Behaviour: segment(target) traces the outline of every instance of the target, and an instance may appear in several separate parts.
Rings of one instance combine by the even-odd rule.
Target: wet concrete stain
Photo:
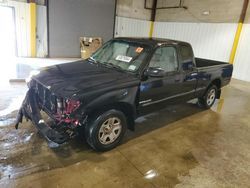
[[[234,81],[231,85],[223,89],[223,97],[224,101],[222,109],[218,111],[218,103],[210,110],[202,110],[196,106],[195,101],[186,104],[172,105],[165,109],[137,119],[135,132],[128,131],[122,144],[117,148],[109,152],[101,153],[92,151],[80,137],[56,148],[50,148],[46,142],[29,122],[21,124],[19,129],[15,131],[13,121],[16,111],[0,118],[0,187],[127,187],[248,187],[250,183],[250,146],[250,84]],[[16,97],[13,93],[10,98]],[[7,97],[1,96],[2,100]]]

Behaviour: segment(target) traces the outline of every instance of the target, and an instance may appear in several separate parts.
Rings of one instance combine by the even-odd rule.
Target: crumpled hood
[[[61,64],[44,68],[39,74],[32,78],[49,89],[58,96],[67,97],[80,98],[87,95],[91,95],[101,91],[102,93],[106,91],[122,88],[128,87],[132,87],[138,85],[140,81],[137,77],[129,73],[123,72],[94,63],[87,60],[84,60],[71,63]]]

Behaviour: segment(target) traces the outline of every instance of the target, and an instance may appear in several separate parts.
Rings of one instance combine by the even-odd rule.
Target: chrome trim
[[[202,88],[197,88],[196,91],[199,90],[197,91],[204,90],[206,89],[206,87],[200,87]]]
[[[152,99],[147,99],[149,100],[140,101],[139,104],[142,104],[147,103],[152,101]]]

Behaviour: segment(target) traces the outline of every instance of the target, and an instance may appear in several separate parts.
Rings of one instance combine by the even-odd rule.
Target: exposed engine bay
[[[49,140],[55,142],[59,144],[63,143],[70,138],[75,137],[77,133],[76,129],[81,126],[86,122],[87,118],[83,113],[79,113],[78,109],[80,108],[81,102],[76,100],[66,99],[57,96],[50,91],[50,90],[39,83],[33,80],[32,79],[32,83],[29,83],[29,89],[18,113],[16,124],[16,130],[20,122],[21,124],[24,116],[28,122],[29,119],[35,124],[40,132]],[[46,123],[41,114],[41,110],[45,112],[49,117],[52,121],[52,123]]]

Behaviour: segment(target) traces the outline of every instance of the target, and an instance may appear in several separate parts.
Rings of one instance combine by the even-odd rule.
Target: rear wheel
[[[87,142],[94,150],[99,151],[105,151],[110,150],[114,148],[118,145],[119,145],[126,131],[127,127],[126,117],[125,117],[123,113],[117,110],[110,110],[108,111],[103,113],[92,117],[89,122],[85,128],[85,138]]]
[[[217,97],[218,89],[215,85],[211,85],[213,86],[210,86],[206,92],[203,97],[199,98],[198,97],[198,102],[199,106],[205,107],[207,109],[211,108],[211,107],[214,103]]]

